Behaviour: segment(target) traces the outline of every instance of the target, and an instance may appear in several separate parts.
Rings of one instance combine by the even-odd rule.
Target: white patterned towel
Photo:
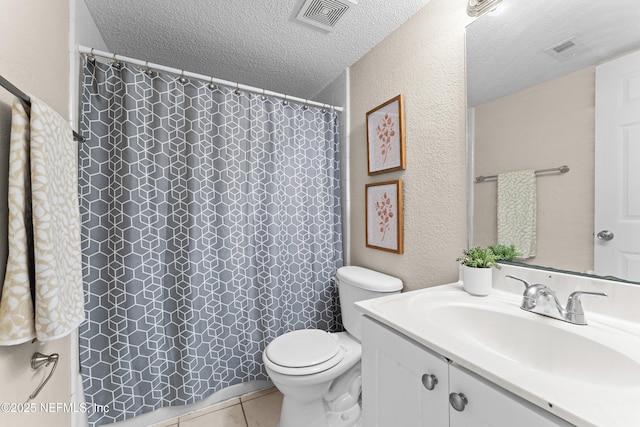
[[[536,179],[534,170],[528,170],[498,174],[498,243],[505,245],[514,245],[516,250],[522,254],[521,258],[529,258],[536,255],[536,219],[537,213],[536,190]]]
[[[9,161],[8,198],[8,256],[4,282],[0,302],[0,345],[14,345],[29,341],[36,336],[35,329],[33,303],[31,285],[34,279],[33,274],[33,264],[32,237],[31,202],[29,197],[30,191],[30,176],[28,163],[29,153],[29,118],[20,100],[15,99],[13,103]]]
[[[31,96],[31,168],[31,182],[35,269],[35,327],[38,340],[43,341],[59,338],[70,333],[85,319],[82,277],[77,161],[77,145],[73,140],[73,132],[68,122],[43,102]]]
[[[9,252],[7,268],[0,306],[0,345],[13,345],[36,337],[40,342],[55,339],[70,334],[84,319],[84,302],[82,286],[79,209],[78,204],[76,146],[71,129],[67,121],[38,99],[31,97],[31,120],[29,121],[19,102],[14,102],[14,111],[11,141],[9,199]],[[35,283],[35,314],[32,305],[30,281]]]

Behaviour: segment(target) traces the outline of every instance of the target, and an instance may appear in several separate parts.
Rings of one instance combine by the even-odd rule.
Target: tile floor
[[[228,400],[198,411],[184,415],[176,419],[154,425],[150,427],[277,427],[279,419],[282,400],[282,394],[275,388],[269,388]]]

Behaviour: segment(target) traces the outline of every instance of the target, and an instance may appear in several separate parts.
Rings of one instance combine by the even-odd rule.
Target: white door
[[[629,280],[640,281],[640,50],[596,67],[595,199],[595,273],[602,275],[610,275]]]

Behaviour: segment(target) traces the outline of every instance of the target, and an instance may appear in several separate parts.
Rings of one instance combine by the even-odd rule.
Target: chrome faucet
[[[523,310],[553,318],[577,325],[587,325],[580,297],[583,295],[608,296],[603,292],[576,291],[570,294],[567,303],[566,308],[563,308],[554,291],[542,284],[529,284],[526,280],[510,275],[506,275],[506,277],[520,281],[525,285],[525,289],[521,306]]]

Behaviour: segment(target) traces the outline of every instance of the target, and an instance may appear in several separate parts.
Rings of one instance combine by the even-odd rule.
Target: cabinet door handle
[[[422,377],[422,382],[424,386],[427,390],[434,390],[435,386],[438,384],[438,380],[436,376],[432,374],[424,374]]]
[[[462,393],[451,393],[449,396],[449,400],[450,404],[455,410],[460,412],[463,411],[468,403],[468,400],[466,396]]]

